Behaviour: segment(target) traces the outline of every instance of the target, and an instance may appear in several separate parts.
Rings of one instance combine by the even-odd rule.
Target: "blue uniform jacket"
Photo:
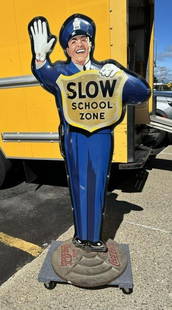
[[[42,86],[55,95],[58,109],[60,115],[63,128],[63,148],[67,170],[69,177],[69,181],[74,219],[75,229],[75,235],[80,239],[95,242],[101,239],[101,232],[104,208],[104,203],[108,173],[113,149],[113,144],[111,132],[113,127],[109,127],[100,129],[93,133],[88,133],[68,125],[64,118],[62,107],[61,94],[56,81],[60,74],[69,76],[80,71],[72,62],[58,62],[53,65],[47,60],[43,67],[37,70],[33,61],[33,72],[42,85]],[[150,90],[147,83],[131,74],[128,73],[128,79],[125,83],[122,96],[124,104],[136,104],[147,100],[150,94]],[[102,64],[92,62],[91,64],[94,69],[100,69]]]

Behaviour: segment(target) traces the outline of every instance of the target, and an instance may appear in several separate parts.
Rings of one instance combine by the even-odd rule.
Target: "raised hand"
[[[30,23],[29,27],[29,31],[31,36],[33,40],[33,47],[35,55],[36,60],[42,62],[46,59],[47,52],[48,53],[50,53],[52,47],[56,39],[55,36],[49,36],[48,33],[48,29],[47,22],[44,20],[37,18],[39,19],[34,19],[33,22]]]

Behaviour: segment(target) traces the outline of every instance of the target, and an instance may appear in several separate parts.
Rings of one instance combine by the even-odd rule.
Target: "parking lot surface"
[[[134,284],[134,289],[132,294],[128,295],[123,294],[118,288],[110,287],[99,289],[83,289],[67,284],[62,285],[58,284],[54,290],[47,290],[42,283],[38,282],[37,277],[46,255],[48,249],[45,249],[38,257],[27,264],[0,286],[0,309],[4,310],[11,309],[23,310],[60,309],[81,309],[85,310],[94,309],[102,310],[106,309],[111,310],[122,310],[126,309],[131,310],[172,310],[172,273],[171,268],[172,254],[171,250],[172,238],[172,214],[171,209],[172,193],[171,189],[172,183],[172,146],[168,146],[158,155],[149,162],[144,172],[145,176],[145,181],[143,186],[139,185],[140,191],[131,191],[130,185],[131,179],[125,179],[125,186],[118,186],[112,191],[107,193],[106,202],[106,214],[104,224],[104,238],[115,238],[116,242],[129,244]],[[69,220],[65,221],[65,212],[58,214],[62,208],[65,208],[66,202],[69,206],[69,194],[66,189],[65,196],[67,200],[63,200],[63,204],[58,209],[57,216],[62,216],[57,225],[62,225],[57,236],[59,240],[65,240],[73,236],[73,227]],[[45,194],[45,205],[51,208],[49,215],[51,220],[52,205],[56,200],[51,194],[47,199]],[[43,224],[39,227],[40,231],[44,231],[48,217]],[[57,227],[52,220],[53,228],[56,236],[57,231]],[[43,192],[39,195],[44,195],[45,186]],[[138,183],[134,185],[138,188]],[[37,240],[32,240],[35,244]]]
[[[70,199],[67,187],[62,187],[43,185],[38,190],[38,184],[26,184],[24,182],[11,188],[0,190],[0,271],[0,285],[23,266],[34,259],[37,256],[50,244],[51,240],[56,239],[70,227],[73,222],[72,217],[72,213],[70,205]]]

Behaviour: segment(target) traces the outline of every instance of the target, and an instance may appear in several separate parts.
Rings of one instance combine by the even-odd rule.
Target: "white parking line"
[[[172,232],[170,231],[163,230],[155,227],[144,225],[128,221],[123,221],[126,223],[133,225],[142,227],[148,229],[156,231],[158,231],[169,234],[172,234]]]

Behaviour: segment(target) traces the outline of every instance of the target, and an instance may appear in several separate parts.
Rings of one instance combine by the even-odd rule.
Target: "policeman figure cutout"
[[[112,138],[113,125],[99,129],[92,133],[77,128],[68,124],[65,119],[62,107],[62,98],[60,89],[56,82],[58,78],[61,74],[70,76],[83,70],[97,69],[102,77],[114,77],[116,73],[122,70],[126,72],[127,76],[122,95],[123,104],[135,104],[146,101],[150,95],[150,90],[146,81],[138,77],[121,66],[112,60],[102,62],[98,62],[93,59],[93,55],[95,35],[95,24],[89,17],[79,14],[74,14],[65,21],[60,31],[59,38],[60,43],[67,57],[67,61],[58,61],[52,64],[49,58],[50,53],[55,44],[56,40],[55,36],[51,35],[49,29],[48,24],[45,18],[41,17],[34,18],[29,25],[29,31],[31,39],[33,56],[32,69],[34,75],[45,89],[54,94],[61,121],[61,142],[66,164],[70,187],[74,220],[75,232],[73,239],[75,246],[92,251],[103,252],[107,251],[106,245],[101,239],[101,235],[104,207],[104,201],[106,189],[107,177],[113,149]]]

